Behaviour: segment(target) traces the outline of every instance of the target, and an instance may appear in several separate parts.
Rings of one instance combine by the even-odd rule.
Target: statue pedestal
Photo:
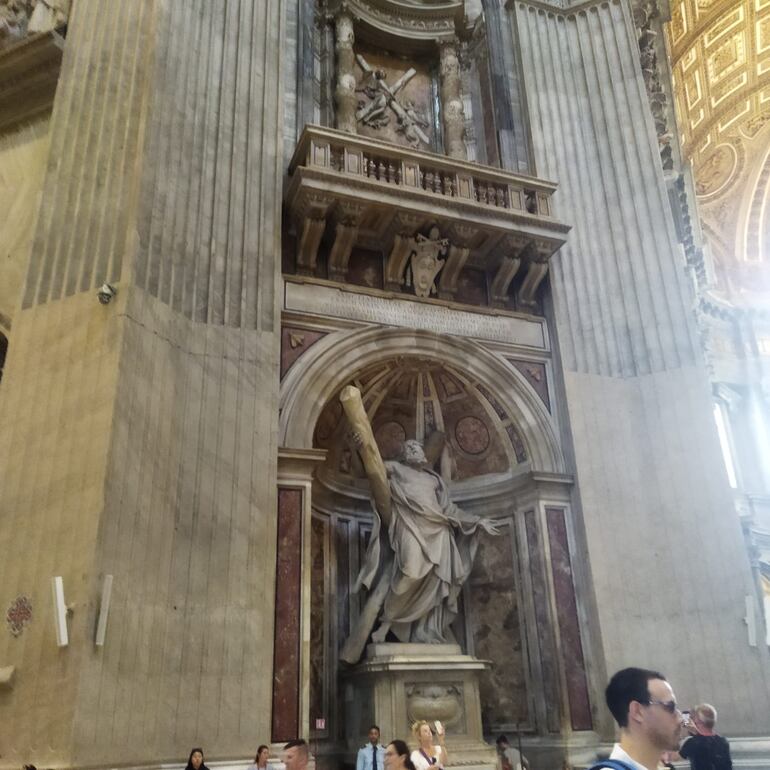
[[[479,692],[479,676],[490,664],[462,653],[458,644],[422,644],[378,643],[367,646],[364,659],[345,673],[345,702],[348,748],[351,752],[365,744],[367,731],[371,724],[379,724],[383,745],[396,738],[405,739],[413,749],[415,745],[410,727],[415,720],[424,719],[431,723],[439,719],[446,727],[446,742],[450,765],[461,765],[469,770],[493,770],[496,766],[496,750],[483,741]]]

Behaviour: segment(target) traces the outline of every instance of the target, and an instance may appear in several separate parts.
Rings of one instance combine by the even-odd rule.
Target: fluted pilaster
[[[522,3],[515,4],[523,63],[529,80],[527,94],[532,123],[533,146],[538,174],[560,183],[554,202],[560,216],[573,225],[572,236],[552,262],[552,283],[565,365],[571,370],[626,377],[695,363],[700,357],[691,308],[691,295],[660,169],[658,148],[638,63],[638,53],[627,11],[621,1],[594,5],[574,13],[553,13]]]

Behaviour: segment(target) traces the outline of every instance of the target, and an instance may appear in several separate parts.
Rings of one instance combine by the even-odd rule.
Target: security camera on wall
[[[64,597],[63,580],[61,576],[52,577],[52,583],[54,614],[54,618],[57,642],[58,647],[64,647],[68,646],[67,609]]]

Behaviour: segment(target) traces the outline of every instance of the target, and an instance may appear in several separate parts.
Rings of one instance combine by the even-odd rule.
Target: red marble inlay
[[[558,684],[556,654],[548,608],[549,603],[547,593],[543,553],[534,511],[526,511],[525,516],[525,526],[531,576],[533,601],[542,677],[542,686],[546,702],[547,726],[549,732],[556,733],[560,731]]]
[[[592,719],[577,608],[566,529],[564,509],[558,508],[546,508],[546,512],[557,613],[567,685],[567,692],[570,705],[571,722],[573,730],[592,730]]]
[[[315,331],[291,327],[282,327],[280,375],[281,380],[297,359],[319,340],[326,336],[326,332]]]
[[[301,581],[302,489],[278,488],[278,501],[274,650],[272,728],[272,742],[284,742],[299,737],[299,722]]]
[[[515,368],[521,372],[542,400],[549,412],[551,410],[548,390],[546,370],[545,365],[541,363],[514,359],[507,359]]]

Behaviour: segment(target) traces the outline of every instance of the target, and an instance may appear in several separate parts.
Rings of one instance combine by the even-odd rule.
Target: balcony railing
[[[415,235],[434,225],[449,243],[447,257],[438,280],[439,297],[454,298],[459,274],[465,265],[480,267],[491,274],[492,303],[505,306],[510,284],[523,267],[524,275],[517,294],[521,306],[533,305],[535,293],[547,270],[549,257],[563,244],[569,227],[552,218],[551,197],[557,186],[534,178],[331,129],[309,126],[305,127],[290,165],[286,202],[296,226],[298,239],[297,272],[315,274],[319,246],[328,226],[333,228],[333,241],[328,262],[329,278],[345,281],[351,252],[356,245],[385,251],[385,288],[398,290],[404,284],[404,273],[414,249]]]

